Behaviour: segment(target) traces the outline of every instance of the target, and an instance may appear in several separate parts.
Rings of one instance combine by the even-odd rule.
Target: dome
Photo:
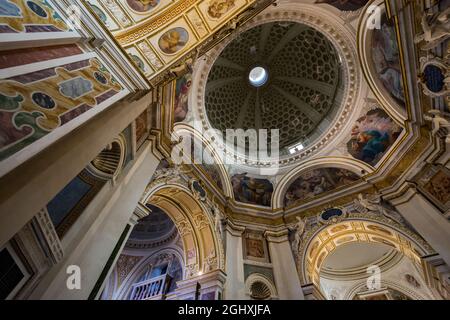
[[[333,110],[340,105],[339,92],[341,85],[341,69],[339,55],[327,37],[317,30],[301,23],[291,22],[271,22],[254,27],[242,33],[228,44],[214,62],[207,79],[205,94],[205,108],[210,125],[225,134],[226,129],[269,129],[279,129],[280,149],[289,148],[299,143],[307,144],[316,130],[324,129],[333,119]]]
[[[137,225],[133,229],[130,235],[129,239],[130,241],[145,242],[151,243],[152,242],[159,242],[164,241],[167,239],[172,239],[174,235],[177,231],[175,225],[169,216],[163,211],[157,207],[149,204],[146,205],[152,211],[149,215],[141,219]]]

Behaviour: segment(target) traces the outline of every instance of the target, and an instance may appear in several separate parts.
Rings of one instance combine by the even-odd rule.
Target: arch
[[[424,296],[412,290],[407,288],[404,286],[397,283],[391,281],[381,280],[380,282],[381,286],[389,288],[396,290],[409,297],[415,300],[429,300],[431,297]],[[357,284],[353,287],[348,290],[346,294],[343,298],[343,300],[352,300],[355,296],[360,290],[365,288],[365,283],[364,281],[362,282]]]
[[[358,175],[359,176],[365,175],[374,171],[372,167],[366,163],[349,157],[323,157],[311,160],[296,167],[284,176],[276,186],[272,197],[273,207],[275,209],[284,207],[284,196],[291,184],[302,174],[310,170],[322,168],[338,168],[345,169]]]
[[[116,291],[112,298],[115,300],[125,300],[129,295],[132,288],[132,284],[136,283],[139,277],[143,273],[144,269],[148,266],[149,262],[158,256],[164,253],[174,254],[179,260],[180,262],[184,263],[183,256],[183,252],[179,252],[181,248],[173,246],[162,248],[154,252],[138,263],[133,268],[123,281],[118,288],[115,287],[117,283],[117,269],[115,270],[114,277],[113,291]],[[182,263],[182,269],[184,275],[185,273],[185,267]]]
[[[173,135],[176,142],[179,138],[188,136],[194,139],[194,141],[199,141],[205,149],[212,157],[215,165],[218,170],[222,184],[223,190],[224,195],[231,198],[233,195],[232,189],[231,182],[224,164],[225,164],[225,160],[220,156],[216,150],[216,146],[212,144],[208,136],[200,132],[189,124],[183,123],[177,123],[174,127]]]
[[[402,253],[407,257],[411,259],[414,265],[421,269],[421,257],[432,253],[431,249],[427,247],[425,243],[420,241],[419,237],[415,238],[394,224],[386,222],[368,219],[354,218],[349,218],[338,223],[330,225],[323,226],[310,234],[299,250],[298,260],[302,283],[312,283],[320,289],[320,274],[321,268],[328,255],[329,255],[340,246],[346,244],[353,242],[380,243],[387,245]]]
[[[126,154],[128,149],[132,147],[127,144],[127,140],[123,133],[122,133],[116,138],[98,154],[96,158],[92,160],[86,168],[90,173],[99,178],[104,180],[115,179],[119,175],[122,170],[125,163]]]
[[[176,226],[183,243],[185,268],[185,274],[184,279],[188,279],[218,269],[224,269],[224,255],[221,240],[217,235],[214,229],[214,223],[208,209],[203,202],[196,199],[188,188],[178,183],[159,183],[150,185],[150,189],[146,190],[141,200],[142,204],[150,203],[162,209],[172,220]]]

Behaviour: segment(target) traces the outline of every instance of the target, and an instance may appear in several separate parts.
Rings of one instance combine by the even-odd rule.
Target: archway
[[[175,224],[182,240],[184,250],[185,272],[185,278],[187,279],[207,273],[216,270],[224,268],[224,257],[222,244],[214,229],[214,223],[208,208],[206,204],[199,199],[196,199],[192,193],[186,186],[176,183],[170,184],[161,182],[154,185],[150,185],[143,197],[141,202],[146,204],[149,203],[158,207],[165,211]]]
[[[353,244],[366,244],[376,246],[383,246],[389,249],[391,253],[395,252],[408,259],[417,270],[423,270],[422,263],[422,257],[432,253],[432,251],[421,238],[415,235],[411,232],[407,232],[394,224],[389,225],[385,222],[368,219],[356,218],[350,218],[331,225],[325,225],[310,233],[299,251],[298,264],[301,280],[304,284],[313,283],[316,288],[321,289],[321,272],[327,259],[340,248]]]

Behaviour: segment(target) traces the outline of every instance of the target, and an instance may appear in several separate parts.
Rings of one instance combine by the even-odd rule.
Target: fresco
[[[213,164],[204,164],[200,166],[210,178],[210,182],[211,181],[216,184],[216,185],[222,192],[223,188],[222,179],[218,167],[217,169],[217,165]]]
[[[236,0],[211,0],[209,3],[208,9],[207,11],[208,15],[212,18],[218,19],[222,18],[224,14],[225,14],[234,8]]]
[[[385,111],[380,108],[376,108],[367,112],[366,114],[358,119],[352,128],[351,137],[347,144],[348,152],[355,158],[375,166],[384,154],[394,143],[402,131],[401,127],[394,122]]]
[[[96,5],[92,4],[88,2],[94,12],[98,17],[105,25],[105,26],[109,27],[108,22],[108,18],[104,12]]]
[[[263,240],[259,239],[247,238],[245,240],[246,242],[247,256],[258,258],[264,258],[265,256]]]
[[[184,121],[189,110],[188,107],[188,99],[189,93],[192,83],[192,74],[188,73],[175,81],[175,85],[174,108],[174,123],[180,122]]]
[[[241,174],[237,174],[232,177],[231,180],[234,196],[236,201],[246,203],[258,205],[263,206],[271,206],[271,201],[273,190],[273,185],[269,180],[265,179],[260,179],[247,176],[247,173],[243,173]]]
[[[75,118],[119,93],[123,88],[104,67],[98,59],[94,58],[72,63],[0,80],[0,130],[0,160],[7,158],[57,128],[69,122]]]
[[[192,162],[197,165],[209,177],[209,181],[216,185],[219,190],[223,191],[223,187],[222,178],[218,165],[214,161],[213,157],[207,149],[206,145],[198,140],[191,136],[191,154]]]
[[[320,4],[325,3],[333,6],[342,11],[355,11],[363,7],[367,4],[369,0],[316,0],[315,2],[316,4]]]
[[[46,0],[22,1],[16,1],[0,0],[0,33],[15,33],[54,32],[71,31],[71,29],[61,17]]]
[[[101,188],[105,182],[96,178],[85,169],[79,174],[60,191],[47,205],[47,210],[52,221],[56,229],[58,236],[62,237],[67,232]]]
[[[136,55],[132,54],[130,54],[130,56],[135,65],[143,72],[145,73],[146,71],[144,62]]]
[[[189,35],[186,29],[181,27],[177,27],[167,31],[163,34],[161,36],[158,41],[159,48],[166,54],[174,54],[183,48],[187,43],[189,39]]]
[[[147,12],[151,10],[157,6],[159,4],[160,0],[128,0],[126,1],[129,7],[136,11],[141,12]]]
[[[302,174],[291,184],[286,192],[284,200],[285,206],[289,206],[299,200],[303,200],[312,198],[318,195],[352,183],[359,180],[359,176],[348,170],[340,168],[317,168],[319,169],[310,170]]]
[[[373,65],[380,81],[385,89],[398,104],[404,107],[405,101],[400,63],[399,52],[395,30],[392,22],[388,21],[384,14],[381,24],[381,29],[375,29],[373,32],[371,47]]]
[[[136,119],[136,144],[138,148],[143,142],[142,140],[144,139],[147,132],[148,120],[147,114],[147,110],[146,110],[137,118]]]

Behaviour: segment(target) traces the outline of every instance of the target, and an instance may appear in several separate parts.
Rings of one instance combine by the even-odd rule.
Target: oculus
[[[256,67],[255,67],[249,72],[249,76],[248,76],[250,84],[255,87],[259,87],[264,85],[267,82],[268,78],[268,73],[265,68],[258,66]]]

